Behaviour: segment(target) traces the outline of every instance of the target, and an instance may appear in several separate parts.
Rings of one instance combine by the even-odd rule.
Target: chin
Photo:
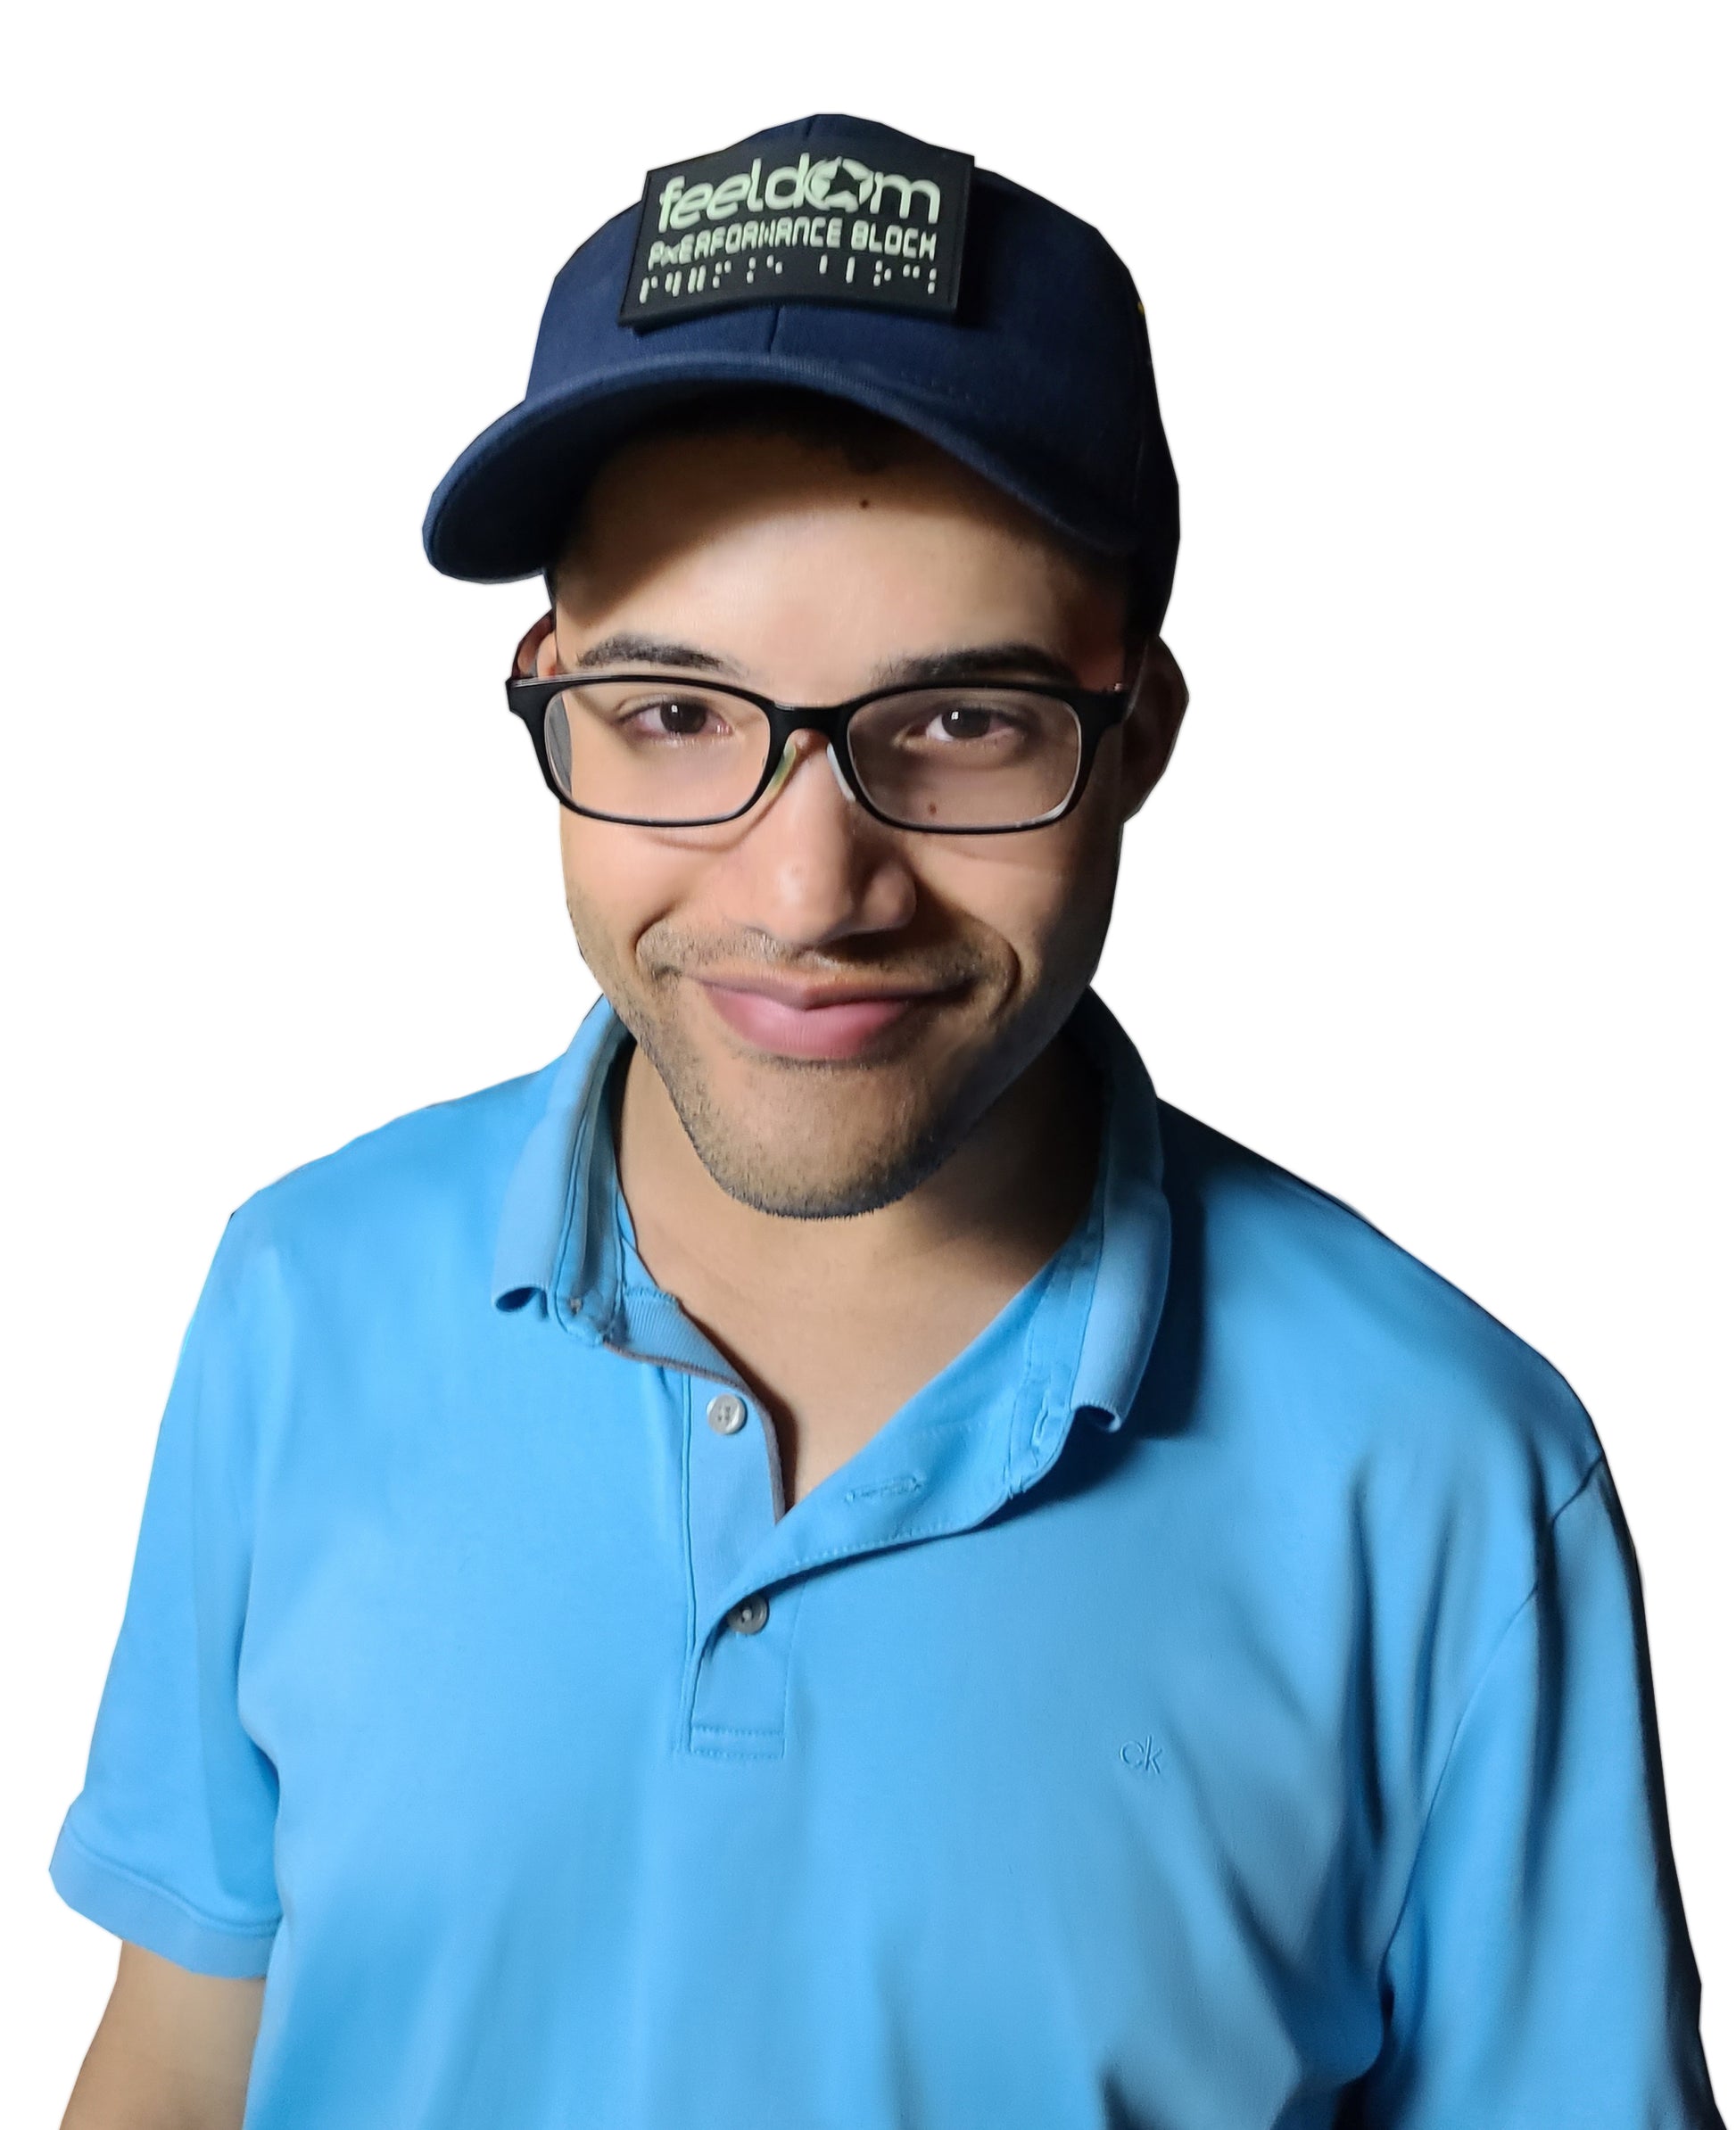
[[[862,1077],[818,1074],[791,1086],[782,1076],[756,1119],[716,1102],[709,1087],[665,1081],[694,1152],[714,1181],[731,1197],[763,1213],[795,1219],[843,1219],[878,1210],[908,1194],[939,1167],[962,1136],[951,1117],[923,1103],[920,1111],[906,1099],[876,1103]]]
[[[778,1160],[749,1147],[706,1145],[695,1139],[694,1147],[715,1183],[731,1197],[761,1213],[794,1221],[845,1219],[875,1212],[907,1195],[939,1165],[939,1159],[896,1163],[884,1160],[840,1165],[829,1170]]]

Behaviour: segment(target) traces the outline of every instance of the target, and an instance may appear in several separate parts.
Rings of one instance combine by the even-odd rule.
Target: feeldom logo
[[[617,321],[638,331],[733,305],[811,303],[867,305],[947,318],[955,314],[973,165],[971,157],[897,136],[867,144],[815,135],[803,145],[746,142],[649,171]],[[881,155],[903,170],[876,167]]]
[[[941,189],[935,181],[877,171],[848,156],[828,156],[813,162],[805,152],[793,165],[781,166],[762,177],[762,159],[755,158],[748,171],[738,171],[716,183],[689,183],[684,174],[677,172],[665,182],[658,199],[658,233],[690,228],[702,219],[714,222],[727,219],[745,209],[748,213],[785,212],[806,207],[836,214],[866,211],[877,215],[894,199],[899,218],[909,219],[919,198],[925,203],[929,224],[938,223],[941,211]]]

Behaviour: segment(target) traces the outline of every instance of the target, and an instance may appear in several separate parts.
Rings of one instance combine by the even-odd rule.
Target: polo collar
[[[604,1336],[618,1307],[624,1271],[613,1214],[616,1185],[609,1098],[613,1069],[632,1038],[606,998],[599,998],[585,1017],[566,1053],[549,1069],[547,1099],[510,1176],[501,1209],[493,1271],[492,1299],[497,1309],[513,1311],[532,1304],[563,1319],[578,1316],[594,1338]]]
[[[1095,993],[1086,994],[1069,1027],[1102,1077],[1105,1100],[1097,1180],[1089,1208],[1072,1234],[1041,1275],[1042,1350],[1051,1358],[1008,1449],[1009,1491],[1028,1488],[1052,1464],[1076,1413],[1112,1432],[1125,1423],[1150,1359],[1167,1283],[1171,1225],[1161,1184],[1162,1152],[1157,1098],[1138,1052]],[[710,1350],[672,1300],[634,1277],[618,1193],[609,1094],[615,1069],[632,1038],[606,999],[599,999],[549,1074],[547,1099],[508,1182],[498,1234],[492,1293],[498,1309],[534,1307],[591,1343],[642,1350],[647,1307],[660,1318],[661,1344]]]

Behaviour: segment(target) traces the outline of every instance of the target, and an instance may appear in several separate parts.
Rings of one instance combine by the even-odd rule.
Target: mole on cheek
[[[859,507],[864,510],[870,508],[870,499],[864,497],[860,499]]]

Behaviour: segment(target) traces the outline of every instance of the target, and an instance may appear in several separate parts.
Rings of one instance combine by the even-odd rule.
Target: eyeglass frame
[[[1087,786],[1099,745],[1107,732],[1125,722],[1137,692],[1137,683],[1099,691],[1051,681],[971,678],[951,685],[1041,697],[1062,702],[1073,712],[1079,731],[1079,755],[1071,788],[1064,801],[1036,819],[1006,826],[932,827],[900,820],[879,808],[864,788],[847,747],[848,723],[864,706],[903,695],[930,694],[950,685],[942,678],[874,689],[831,706],[795,706],[708,677],[611,669],[536,677],[513,673],[505,683],[508,708],[528,730],[544,781],[563,808],[585,818],[626,826],[661,829],[710,828],[747,816],[779,780],[791,739],[800,731],[819,731],[850,795],[872,818],[892,829],[922,834],[1013,835],[1054,825],[1076,808]],[[749,798],[726,813],[684,821],[619,815],[583,806],[561,790],[549,757],[545,714],[550,701],[569,688],[633,681],[678,686],[682,683],[748,703],[765,716],[769,729],[766,764]]]

